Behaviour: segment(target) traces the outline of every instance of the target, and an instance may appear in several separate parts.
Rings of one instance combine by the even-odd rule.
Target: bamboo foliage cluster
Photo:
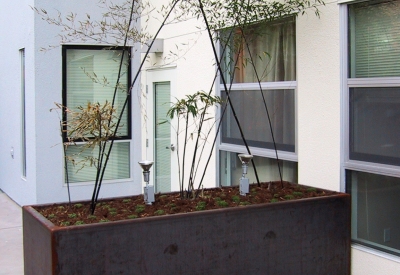
[[[181,198],[184,198],[185,182],[188,182],[186,197],[196,197],[194,190],[198,190],[202,184],[203,176],[201,179],[197,187],[194,185],[200,162],[203,155],[207,140],[211,132],[212,126],[208,131],[204,133],[203,130],[204,123],[214,118],[209,115],[209,108],[221,105],[223,100],[217,96],[213,96],[202,91],[198,91],[192,95],[187,95],[183,98],[176,101],[167,112],[167,116],[171,119],[177,118],[177,126],[176,133],[178,142],[176,151],[178,160],[178,168],[179,182]],[[190,172],[187,181],[185,181],[186,150],[189,141],[192,139],[195,134],[195,142],[192,159],[190,163]],[[183,152],[181,157],[180,154],[179,135],[182,133],[181,128],[181,122],[182,120],[184,125],[183,146]],[[194,131],[189,131],[191,121],[194,126]]]
[[[133,21],[136,22],[140,21],[144,14],[150,11],[150,6],[148,2],[135,0],[125,0],[119,4],[106,0],[100,0],[97,4],[98,8],[102,11],[101,15],[92,15],[88,13],[82,15],[72,12],[63,15],[60,11],[56,11],[57,15],[55,16],[49,11],[41,8],[31,7],[41,18],[49,24],[60,28],[59,37],[61,44],[65,43],[78,42],[102,44],[108,45],[112,43],[115,45],[133,45],[134,43],[147,41],[151,38],[148,33],[142,29],[139,29],[130,23]],[[41,49],[45,51],[58,46],[50,45],[46,48]]]
[[[118,119],[117,110],[107,101],[103,104],[98,102],[94,103],[88,102],[86,107],[80,106],[73,110],[59,103],[55,103],[57,107],[56,108],[62,112],[66,118],[61,124],[63,133],[67,141],[63,144],[67,147],[71,145],[76,145],[77,142],[83,142],[81,152],[77,155],[70,155],[66,156],[67,160],[71,162],[74,165],[81,165],[81,169],[89,163],[89,166],[93,166],[98,167],[98,159],[92,156],[86,157],[82,160],[77,162],[79,155],[88,149],[92,151],[97,147],[104,148],[107,142],[112,138],[117,137],[115,130],[116,130],[116,122]]]
[[[194,17],[207,22],[207,28],[213,32],[229,27],[241,26],[256,23],[268,22],[289,16],[303,14],[310,10],[314,12],[316,16],[320,16],[319,6],[325,5],[323,0],[286,0],[280,1],[273,0],[269,1],[261,0],[230,0],[226,1],[220,0],[190,0],[186,1],[180,1],[176,10],[175,16],[175,20],[187,20],[188,17]],[[165,14],[175,1],[173,0],[169,6],[162,6]]]
[[[106,100],[104,104],[100,104],[99,102],[94,103],[88,102],[86,107],[78,106],[76,112],[64,107],[65,112],[70,118],[65,124],[68,134],[68,139],[73,140],[84,140],[88,144],[95,145],[99,142],[106,140],[114,136],[117,117],[116,114],[116,108],[114,107]]]
[[[75,109],[71,109],[59,103],[55,103],[56,108],[49,110],[51,111],[55,109],[63,114],[63,119],[60,124],[63,138],[64,154],[66,162],[70,162],[73,166],[77,166],[79,171],[87,166],[96,168],[96,179],[93,194],[91,210],[94,212],[100,190],[103,177],[107,166],[106,163],[109,157],[111,151],[107,150],[111,141],[118,137],[117,134],[118,125],[120,118],[116,108],[112,103],[106,101],[103,103],[95,102],[97,103],[88,102],[85,107],[79,106]],[[69,146],[77,146],[79,142],[80,149],[77,154],[69,154],[66,153]],[[67,163],[65,166],[67,177],[68,190],[69,186]],[[83,154],[88,152],[89,150],[90,154]]]

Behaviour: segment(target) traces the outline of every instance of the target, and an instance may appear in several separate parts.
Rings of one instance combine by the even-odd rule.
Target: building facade
[[[141,60],[145,59],[140,78],[141,82],[132,91],[122,139],[118,141],[117,160],[102,190],[102,196],[109,197],[141,193],[142,173],[137,163],[140,159],[155,160],[151,178],[158,192],[179,191],[179,181],[182,171],[182,145],[186,140],[176,118],[163,123],[171,103],[197,91],[211,92],[226,99],[225,77],[232,92],[231,98],[255,161],[261,181],[277,180],[279,176],[275,160],[276,156],[262,98],[267,105],[284,179],[315,187],[352,193],[352,274],[400,274],[400,226],[399,222],[400,168],[397,133],[399,128],[400,58],[400,1],[390,1],[331,1],[319,6],[319,18],[311,11],[297,17],[287,17],[278,22],[252,26],[256,33],[248,51],[259,55],[268,52],[255,66],[257,73],[244,66],[233,66],[240,72],[232,78],[230,62],[222,63],[226,74],[218,74],[212,47],[214,42],[219,58],[230,60],[236,54],[224,51],[224,43],[210,40],[202,20],[188,16],[166,23],[145,58],[146,46],[141,47],[141,59],[131,59],[126,81],[133,80]],[[63,45],[42,53],[39,48],[59,44],[59,28],[42,20],[29,6],[42,7],[57,16],[57,11],[96,14],[97,5],[73,1],[55,4],[51,1],[16,1],[7,4],[9,12],[1,14],[2,27],[16,21],[15,28],[1,28],[1,37],[7,37],[7,44],[1,54],[3,62],[1,66],[0,134],[0,188],[21,205],[68,200],[58,116],[49,110],[54,107],[54,102],[63,102],[63,96],[72,95],[72,100],[81,87],[90,84],[77,77],[71,83],[81,83],[77,91],[69,85],[66,93],[64,85],[77,68],[86,68],[97,59],[105,66],[109,57],[101,54],[100,45],[82,41]],[[210,136],[203,136],[204,154],[198,157],[198,180],[207,166],[202,186],[237,185],[241,175],[237,154],[247,152],[234,119],[232,108],[227,108],[218,132],[216,127],[224,112],[221,106],[210,108],[210,119],[203,130]],[[89,199],[93,185],[88,178],[91,174],[78,173],[70,187],[73,200]],[[155,36],[166,13],[142,13],[141,27]],[[197,128],[192,123],[188,129],[188,152],[193,152]],[[158,11],[167,0],[151,1],[149,10]],[[255,176],[250,168],[249,178],[255,182]],[[140,51],[136,45],[130,45],[136,54]],[[188,153],[185,162],[190,162],[193,155]],[[185,167],[186,177],[190,172],[190,164]],[[259,92],[259,79],[263,90],[263,97]],[[213,139],[217,133],[216,143],[213,148]],[[250,57],[243,53],[242,61]],[[181,158],[178,163],[177,151]]]

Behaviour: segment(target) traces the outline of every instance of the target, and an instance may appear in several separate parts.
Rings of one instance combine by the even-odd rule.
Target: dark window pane
[[[346,179],[347,192],[351,194],[352,200],[352,237],[353,241],[384,251],[400,255],[400,221],[399,217],[400,201],[400,179],[392,177],[353,171],[346,171]]]
[[[394,165],[400,165],[400,87],[393,88],[389,87],[382,87],[378,88],[350,88],[350,159]]]
[[[251,91],[231,91],[230,96],[233,105],[248,145],[261,148],[274,149],[272,136],[262,95],[260,91],[255,90]],[[272,128],[278,150],[295,152],[295,113],[294,90],[265,90],[263,93],[271,120]],[[222,131],[222,142],[241,145],[244,145],[236,122],[231,108],[229,105],[223,118]],[[225,103],[227,100],[226,93],[221,93]]]

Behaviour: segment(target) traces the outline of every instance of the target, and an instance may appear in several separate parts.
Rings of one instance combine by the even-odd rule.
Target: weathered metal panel
[[[64,228],[55,227],[53,240],[57,263],[53,274],[183,274],[242,274],[292,274],[343,275],[350,274],[350,197],[346,193],[333,196],[270,204],[198,212],[92,225],[75,226]],[[51,232],[27,233],[27,242],[29,251],[40,251],[46,259],[36,265],[42,270],[49,270],[49,241],[44,238],[49,236]],[[36,269],[35,264],[31,262],[25,253],[26,268]],[[38,215],[32,208],[24,207],[25,212]],[[41,238],[33,243],[28,237],[35,237],[34,233]],[[47,231],[44,226],[35,225],[36,230]],[[25,274],[51,274],[46,272],[42,273],[29,273]],[[30,230],[24,225],[24,239],[26,230]],[[43,220],[37,219],[36,223],[43,223]]]
[[[52,232],[53,224],[37,213],[37,215],[32,215],[32,209],[28,208],[23,208],[22,219],[23,217],[23,243],[24,265],[24,274],[27,275],[50,274],[54,274],[52,270],[53,263],[52,254],[53,249],[52,246],[54,243],[52,239]],[[30,209],[30,211],[26,210]]]

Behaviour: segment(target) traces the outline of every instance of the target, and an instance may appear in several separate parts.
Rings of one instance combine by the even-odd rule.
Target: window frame
[[[342,47],[341,45],[342,58],[341,62],[342,93],[342,149],[343,155],[342,160],[344,169],[381,174],[389,176],[400,177],[400,166],[370,162],[358,160],[350,159],[350,88],[384,87],[400,87],[400,77],[384,77],[362,78],[350,78],[349,73],[349,46],[346,45],[349,43],[349,32],[348,9],[349,5],[354,4],[359,2],[347,2],[340,6],[340,21],[342,22],[341,33]],[[344,171],[342,171],[342,182],[345,182],[345,178]],[[340,190],[345,191],[345,186],[343,183]]]
[[[68,106],[67,99],[67,51],[71,49],[78,50],[108,50],[111,46],[113,49],[122,51],[125,50],[128,54],[129,61],[127,75],[127,88],[129,89],[132,83],[132,62],[131,57],[132,47],[128,46],[125,47],[121,46],[92,45],[62,45],[61,49],[62,53],[62,106]],[[103,183],[117,183],[122,182],[131,181],[133,176],[133,172],[132,163],[134,158],[132,152],[134,146],[132,138],[132,94],[130,90],[127,101],[128,100],[125,112],[127,112],[127,135],[119,136],[112,139],[114,143],[128,143],[129,148],[130,152],[129,157],[129,178],[111,179],[107,179],[103,180]],[[94,180],[89,181],[85,181],[69,182],[75,186],[90,185],[94,184]],[[63,142],[68,142],[67,133],[64,131],[62,135]],[[76,144],[78,146],[86,143],[83,141],[77,141]],[[63,113],[63,120],[67,119],[66,118]],[[68,184],[64,180],[64,185]],[[65,179],[65,172],[64,177]]]
[[[20,136],[21,156],[21,178],[25,180],[27,179],[27,134],[26,130],[27,126],[26,101],[26,52],[24,47],[19,50],[20,60],[20,92],[21,98],[20,105],[21,109],[20,116],[21,114],[20,125],[20,130],[21,138]]]
[[[82,45],[63,45],[62,48],[62,102],[63,106],[67,106],[68,108],[67,95],[67,51],[71,49],[78,50],[108,50],[109,46]],[[131,92],[128,95],[128,102],[125,110],[127,113],[127,135],[120,136],[112,139],[120,141],[127,140],[132,140],[132,97]],[[127,76],[127,88],[129,89],[132,80],[131,77],[132,63],[130,59],[129,62]],[[120,46],[112,46],[112,48],[116,50],[123,51],[124,47]],[[67,133],[63,131],[63,139],[65,143],[67,140]],[[131,51],[131,47],[125,47],[126,52],[130,55]],[[67,118],[63,117],[63,121]]]
[[[294,152],[288,151],[277,150],[279,159],[294,162],[298,162],[298,140],[297,121],[298,117],[297,110],[297,55],[295,57],[296,69],[295,80],[291,81],[261,82],[261,87],[263,91],[272,90],[294,90],[294,128],[295,126],[294,132],[295,136],[294,143]],[[222,133],[220,129],[218,133],[217,151],[225,151],[235,153],[247,153],[247,148],[243,145],[228,143],[222,141]],[[247,83],[230,83],[226,82],[232,91],[249,91],[260,92],[260,86],[257,82]],[[274,149],[264,148],[249,146],[252,154],[256,156],[271,158],[276,158],[276,153]],[[216,95],[221,96],[224,91],[224,85],[219,81],[220,77],[219,75],[216,84]],[[220,48],[221,45],[219,39],[216,44],[217,52],[218,56],[221,56]],[[221,119],[222,108],[218,108],[216,114],[217,120]],[[293,20],[295,24],[295,29],[297,28],[296,19],[295,17]],[[217,155],[217,163],[219,163],[219,152]],[[219,175],[219,168],[217,168],[217,175]]]
[[[349,190],[346,171],[353,171],[400,178],[400,166],[370,162],[358,160],[350,159],[350,88],[385,87],[400,87],[400,77],[382,77],[360,78],[350,78],[349,69],[350,69],[349,18],[349,5],[356,4],[364,1],[344,0],[346,1],[339,1],[339,26],[340,48],[340,66],[341,76],[340,74],[341,88],[341,134],[341,163],[340,178],[341,180],[340,189],[343,193]],[[400,262],[400,257],[391,253],[384,249],[378,249],[379,245],[372,245],[352,239],[352,247],[365,252],[374,254],[382,257]],[[357,229],[352,226],[352,232]]]

